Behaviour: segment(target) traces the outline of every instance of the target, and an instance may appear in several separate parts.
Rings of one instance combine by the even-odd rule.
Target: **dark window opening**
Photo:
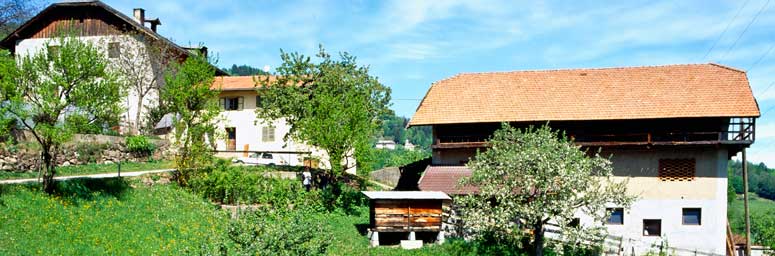
[[[227,137],[226,144],[227,150],[236,150],[236,128],[230,127],[232,128],[226,128]]]
[[[682,221],[683,225],[701,225],[701,209],[699,208],[683,208],[682,211]]]
[[[273,159],[273,155],[269,153],[264,153],[262,157],[264,159]]]
[[[580,226],[580,219],[578,218],[574,218],[569,222],[568,226],[572,228],[579,228]]]
[[[111,58],[118,58],[120,55],[120,44],[117,42],[112,42],[108,44],[108,57]]]
[[[661,236],[661,219],[644,219],[643,222],[643,236]]]
[[[607,208],[606,210],[609,214],[609,216],[606,222],[607,225],[623,225],[624,213],[623,208]]]
[[[256,96],[256,105],[255,103],[256,108],[260,108],[261,106],[261,96]]]
[[[222,108],[225,110],[230,110],[228,111],[235,110],[241,110],[243,109],[244,99],[243,97],[232,97],[228,98],[222,98],[221,101]]]

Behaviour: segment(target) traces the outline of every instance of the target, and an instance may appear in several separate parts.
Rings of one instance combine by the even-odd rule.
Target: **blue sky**
[[[316,53],[318,44],[323,44],[329,52],[347,51],[359,57],[359,63],[371,66],[371,72],[393,89],[393,109],[400,115],[410,117],[432,82],[463,72],[653,65],[715,62],[746,70],[763,115],[757,122],[757,141],[749,152],[751,160],[775,166],[775,85],[775,42],[775,3],[767,0],[727,1],[524,1],[357,1],[151,1],[105,0],[111,6],[131,16],[132,7],[146,8],[146,17],[162,19],[159,33],[182,45],[203,44],[219,57],[219,66],[246,64],[258,67],[279,65],[279,49],[312,55]]]

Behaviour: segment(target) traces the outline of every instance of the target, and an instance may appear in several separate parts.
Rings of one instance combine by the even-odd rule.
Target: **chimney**
[[[157,32],[157,26],[162,24],[161,23],[159,19],[160,18],[155,18],[157,19],[152,19],[144,21],[147,23],[150,23],[152,31]]]
[[[145,10],[141,8],[135,8],[134,11],[134,17],[136,21],[142,25],[144,25],[145,19]]]

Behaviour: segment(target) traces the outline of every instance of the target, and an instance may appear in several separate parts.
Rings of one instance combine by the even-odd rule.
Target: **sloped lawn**
[[[52,197],[43,194],[37,187],[20,185],[0,187],[0,255],[151,255],[197,254],[201,246],[212,244],[220,238],[228,221],[226,215],[201,198],[173,185],[146,186],[138,182],[131,183],[120,179],[102,179],[98,180],[79,180],[60,183],[58,196]]]

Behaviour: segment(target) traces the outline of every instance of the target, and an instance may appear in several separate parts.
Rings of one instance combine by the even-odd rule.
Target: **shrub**
[[[327,210],[332,211],[339,210],[346,214],[351,215],[357,212],[358,207],[368,205],[368,199],[358,190],[346,184],[340,183],[335,184],[331,184],[324,188],[321,195],[323,203]]]
[[[130,152],[142,156],[147,156],[152,155],[156,148],[156,146],[148,137],[141,135],[136,136],[132,136],[126,137],[126,141],[125,141],[127,149]]]
[[[246,214],[231,222],[227,232],[228,239],[236,245],[233,252],[224,252],[224,247],[221,247],[220,253],[225,254],[250,255],[320,255],[325,254],[332,240],[331,232],[323,225],[324,221],[317,213],[304,210],[285,210],[281,208],[272,208],[267,207]]]
[[[86,163],[93,163],[100,159],[104,150],[108,148],[108,144],[81,143],[80,143],[75,145],[75,150],[78,155],[77,157],[78,161]]]
[[[191,179],[190,184],[191,189],[210,200],[227,204],[267,204],[280,206],[297,205],[303,205],[315,208],[321,208],[323,204],[317,191],[305,192],[299,180],[279,179],[268,177],[264,169],[233,167],[224,162],[220,162],[213,167],[206,169]]]

